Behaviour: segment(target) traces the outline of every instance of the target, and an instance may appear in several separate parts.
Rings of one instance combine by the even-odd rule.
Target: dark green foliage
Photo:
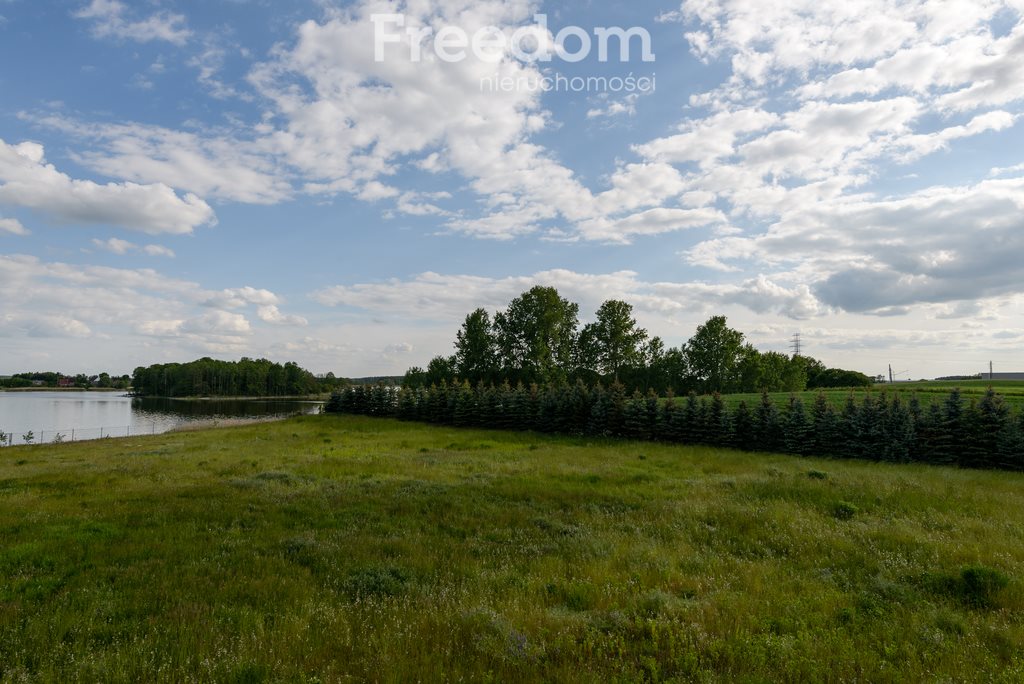
[[[646,415],[646,402],[638,390],[625,404],[624,409],[624,436],[635,439],[648,440],[651,436],[648,430],[648,425]]]
[[[841,443],[842,435],[839,416],[832,404],[823,393],[819,392],[815,399],[811,412],[812,429],[809,438],[811,442],[811,453],[818,454],[830,453]]]
[[[733,445],[738,448],[744,450],[753,450],[757,448],[757,438],[755,420],[753,413],[745,401],[741,401],[733,415]]]
[[[466,427],[474,426],[568,434],[736,447],[743,450],[782,451],[795,454],[882,460],[895,463],[918,462],[941,464],[957,463],[963,467],[1024,470],[1024,416],[1011,412],[999,395],[989,391],[978,404],[965,406],[961,393],[953,391],[944,402],[931,403],[925,411],[915,397],[906,403],[898,394],[890,401],[887,395],[866,395],[861,403],[851,394],[841,412],[837,412],[824,395],[819,393],[809,411],[795,395],[782,413],[767,392],[753,411],[744,400],[731,410],[720,395],[702,399],[691,392],[681,404],[672,397],[662,401],[653,390],[627,397],[625,387],[618,382],[609,387],[559,384],[509,387],[460,382],[416,389],[358,385],[335,392],[325,408],[328,412],[393,417]]]
[[[832,513],[835,518],[839,520],[851,520],[859,511],[858,507],[850,502],[840,501],[834,505]]]
[[[763,393],[761,402],[756,410],[754,424],[755,424],[756,448],[762,451],[778,451],[783,448],[785,440],[783,424],[778,409],[768,393]]]
[[[784,442],[786,451],[790,453],[804,455],[810,454],[814,445],[811,435],[813,428],[812,423],[805,410],[803,402],[796,396],[790,398],[785,417],[785,431]]]
[[[1019,416],[1009,418],[998,438],[995,459],[993,463],[994,467],[1012,470],[1024,470],[1024,413]]]
[[[453,422],[456,426],[463,427],[475,426],[481,424],[479,419],[480,413],[476,395],[472,390],[468,382],[465,381],[455,388],[455,399],[453,415]]]
[[[244,358],[237,362],[220,361],[209,358],[204,358],[188,363],[157,364],[146,368],[140,367],[135,369],[132,381],[133,390],[139,395],[171,397],[214,396],[244,396],[253,397],[276,396],[303,396],[334,390],[340,382],[331,375],[320,378],[290,362],[283,365],[263,359],[255,360]]]
[[[701,407],[700,402],[695,392],[690,392],[685,401],[681,413],[681,419],[679,427],[679,440],[686,443],[699,443],[702,437],[701,422]]]
[[[351,599],[364,599],[374,597],[390,597],[399,595],[408,583],[410,579],[409,573],[400,568],[392,567],[369,567],[352,571],[342,583],[341,590]]]
[[[886,446],[883,424],[886,408],[884,395],[877,400],[870,394],[866,394],[858,411],[853,425],[854,453],[856,457],[872,460],[883,460]]]
[[[889,405],[883,420],[883,429],[885,442],[884,459],[889,462],[904,463],[910,461],[912,448],[915,440],[914,421],[912,412],[897,395]]]
[[[644,417],[646,424],[645,428],[649,439],[659,439],[661,414],[660,409],[660,399],[653,389],[650,389],[644,401]]]
[[[944,403],[944,411],[943,422],[949,450],[949,460],[956,460],[961,465],[966,465],[972,458],[965,453],[965,449],[968,445],[969,436],[964,417],[966,410],[965,402],[959,389],[954,389],[949,395]]]
[[[662,403],[658,431],[658,439],[669,442],[681,442],[680,436],[680,429],[682,418],[681,410],[678,403],[674,397],[671,397]]]
[[[990,386],[976,408],[976,413],[972,413],[969,423],[971,432],[967,466],[983,468],[996,467],[999,461],[1000,442],[1009,427],[1013,423],[1011,413],[1004,401]]]
[[[958,574],[935,573],[926,575],[921,583],[934,593],[952,598],[969,607],[979,609],[987,609],[997,607],[1002,594],[1009,584],[1009,578],[999,570],[980,565],[963,567]]]
[[[715,393],[708,404],[703,409],[703,442],[713,446],[729,446],[732,441],[732,422],[729,417],[727,409],[721,394]]]

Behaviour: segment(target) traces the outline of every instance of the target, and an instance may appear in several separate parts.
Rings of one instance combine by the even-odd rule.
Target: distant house
[[[1018,381],[1024,381],[1024,372],[1013,372],[1007,373],[982,373],[982,380],[987,380]]]
[[[74,378],[66,377],[60,377],[58,381],[58,387],[65,388],[74,387],[75,383]]]

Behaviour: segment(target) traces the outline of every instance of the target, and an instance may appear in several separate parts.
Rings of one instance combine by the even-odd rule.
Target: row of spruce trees
[[[923,405],[915,395],[908,399],[883,393],[850,394],[844,406],[837,408],[822,393],[808,406],[796,395],[781,409],[766,392],[754,407],[743,402],[730,409],[720,396],[660,399],[655,393],[627,395],[623,386],[549,385],[503,386],[441,383],[427,388],[408,388],[353,386],[334,393],[326,408],[327,412],[387,417],[430,423],[603,437],[616,437],[686,444],[732,447],[746,450],[874,460],[901,463],[918,462],[976,468],[1024,470],[1024,413],[1013,413],[1001,397],[991,389],[979,399],[966,400],[959,390],[953,390],[946,398]]]

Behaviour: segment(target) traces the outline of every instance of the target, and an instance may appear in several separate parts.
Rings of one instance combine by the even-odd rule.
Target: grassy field
[[[967,403],[973,398],[979,399],[991,387],[1002,396],[1008,405],[1016,410],[1024,410],[1024,381],[962,381],[956,382],[934,381],[876,385],[869,391],[877,396],[884,392],[891,398],[897,394],[904,400],[908,400],[914,394],[924,406],[936,401],[943,402],[954,388],[959,388]],[[842,407],[852,392],[859,402],[868,390],[828,389],[826,390],[813,390],[795,393],[809,407],[820,392],[824,393],[835,407]],[[744,400],[751,408],[761,402],[761,393],[723,395],[726,404],[732,408]],[[793,393],[772,393],[772,398],[781,406],[786,405]],[[685,397],[677,397],[677,401],[685,400]]]
[[[354,417],[310,416],[277,423],[122,440],[0,449],[0,680],[137,682],[546,681],[740,681],[755,682],[1022,681],[1024,670],[1024,475],[805,459],[719,450],[430,427]]]

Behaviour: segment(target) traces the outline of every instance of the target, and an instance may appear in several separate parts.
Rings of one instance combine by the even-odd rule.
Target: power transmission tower
[[[793,356],[797,357],[802,355],[802,340],[801,333],[796,332],[793,337],[792,346]]]

